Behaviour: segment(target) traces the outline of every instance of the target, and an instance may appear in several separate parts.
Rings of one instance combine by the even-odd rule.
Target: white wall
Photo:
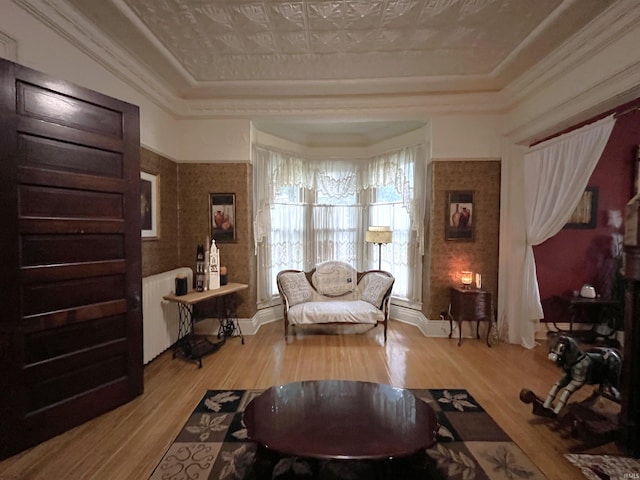
[[[251,138],[251,122],[243,119],[186,119],[178,121],[174,134],[181,141],[179,158],[181,162],[248,162],[250,158]]]
[[[370,158],[388,151],[404,147],[420,144],[428,144],[430,139],[430,131],[428,127],[422,128],[381,141],[368,146],[350,147],[311,147],[299,144],[261,131],[256,128],[252,130],[253,140],[257,143],[262,145],[269,146],[282,151],[299,154],[303,157],[313,159],[349,159]]]
[[[496,159],[501,157],[501,127],[502,123],[501,116],[495,115],[436,115],[431,120],[431,158],[436,159]]]

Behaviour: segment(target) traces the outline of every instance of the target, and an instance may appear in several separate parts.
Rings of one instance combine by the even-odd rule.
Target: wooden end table
[[[493,326],[492,315],[492,299],[490,293],[481,289],[451,287],[450,292],[450,308],[448,312],[447,311],[450,325],[450,331],[449,338],[451,338],[453,331],[452,321],[458,322],[458,329],[459,333],[458,346],[462,344],[462,334],[461,329],[463,321],[476,321],[476,336],[480,339],[479,330],[479,325],[481,321],[489,321],[489,326],[487,330],[486,344],[491,347],[489,339],[490,333]]]

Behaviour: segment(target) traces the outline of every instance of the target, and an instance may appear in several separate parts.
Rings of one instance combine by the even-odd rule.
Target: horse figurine
[[[563,370],[563,375],[551,388],[544,402],[532,392],[526,389],[521,390],[520,399],[526,403],[533,403],[533,414],[549,417],[556,417],[566,404],[572,394],[585,385],[593,385],[600,384],[599,393],[607,396],[615,401],[619,401],[619,388],[622,363],[621,353],[616,348],[596,347],[585,352],[581,351],[576,340],[569,336],[564,335],[559,337],[557,342],[549,351],[548,358]],[[554,402],[561,391],[560,397],[554,406]]]

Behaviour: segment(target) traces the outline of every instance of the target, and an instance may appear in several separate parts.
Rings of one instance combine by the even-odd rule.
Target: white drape
[[[524,204],[526,228],[526,247],[523,268],[521,341],[523,346],[531,349],[535,344],[535,333],[539,319],[543,318],[533,250],[533,246],[543,242],[561,230],[577,205],[591,175],[600,158],[615,123],[615,117],[611,116],[604,119],[538,145],[530,149],[524,156]]]
[[[359,269],[372,268],[364,235],[369,224],[390,225],[394,231],[393,243],[383,251],[383,267],[392,272],[394,266],[410,273],[397,277],[393,292],[412,301],[420,301],[422,282],[421,259],[424,249],[425,207],[428,195],[426,190],[426,147],[422,145],[402,148],[368,159],[326,160],[312,160],[253,144],[252,153],[254,168],[254,234],[255,250],[258,257],[258,302],[268,302],[274,289],[275,272],[285,268],[307,269],[324,260],[337,259],[349,262]],[[392,185],[402,200],[395,211],[392,205],[377,205],[369,192]],[[283,195],[283,187],[294,187],[299,196],[294,199],[295,193],[289,190],[290,199],[276,198],[277,192]]]

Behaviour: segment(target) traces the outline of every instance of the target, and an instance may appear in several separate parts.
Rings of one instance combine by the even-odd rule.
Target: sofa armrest
[[[388,310],[388,305],[395,279],[391,273],[380,270],[370,270],[358,274],[358,283],[361,299],[367,301],[382,311]]]

